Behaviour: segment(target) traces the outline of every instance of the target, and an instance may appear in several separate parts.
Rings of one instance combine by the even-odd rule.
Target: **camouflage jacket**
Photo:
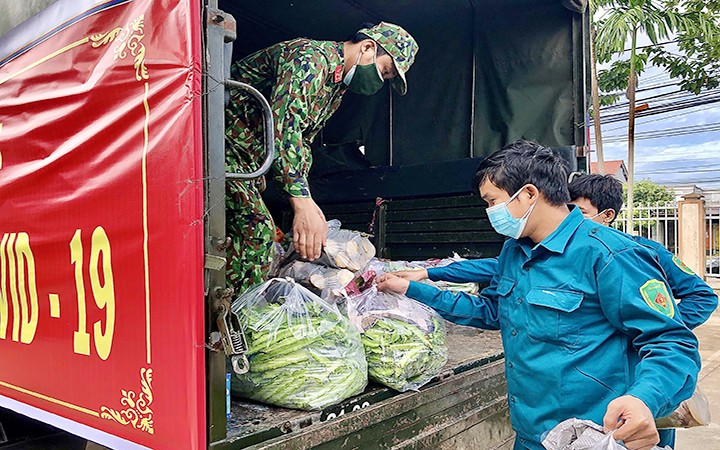
[[[250,84],[264,94],[270,103],[274,115],[276,156],[271,169],[273,176],[288,194],[295,197],[310,197],[307,175],[313,160],[309,145],[328,119],[339,107],[346,87],[342,81],[343,59],[343,42],[318,41],[301,38],[279,43],[255,53],[237,62],[232,66],[231,75],[233,79]],[[242,92],[231,90],[230,101],[226,110],[226,139],[228,148],[226,162],[229,171],[247,171],[256,169],[264,159],[261,109],[257,102]]]

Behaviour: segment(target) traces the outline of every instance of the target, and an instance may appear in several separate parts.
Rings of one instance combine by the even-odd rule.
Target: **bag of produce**
[[[305,285],[309,286],[318,290],[323,298],[331,294],[336,295],[340,295],[340,290],[346,286],[354,278],[354,274],[350,271],[346,269],[340,269],[327,267],[307,262],[296,260],[284,267],[279,272],[279,277],[289,277]]]
[[[697,385],[691,398],[683,401],[677,409],[668,416],[656,419],[655,424],[658,429],[676,428],[685,428],[709,425],[711,421],[710,408],[708,399]]]
[[[232,311],[237,314],[244,329],[249,349],[247,354],[250,367],[249,373],[234,376],[232,392],[251,399],[280,406],[308,410],[322,409],[363,391],[367,383],[367,364],[359,334],[335,306],[329,304],[293,280],[274,278],[259,285],[244,294],[233,303]]]
[[[349,296],[365,290],[365,287],[371,285],[372,280],[385,273],[400,271],[427,269],[437,267],[443,267],[458,261],[465,260],[454,253],[453,257],[441,259],[432,259],[421,261],[413,261],[391,260],[376,258],[372,258],[360,274],[355,277],[346,290]],[[433,281],[426,279],[420,282],[445,290],[457,293],[464,292],[475,296],[479,291],[479,284],[474,282],[462,283],[443,281]]]
[[[357,231],[341,229],[341,223],[335,219],[328,222],[328,233],[327,242],[324,250],[330,260],[332,267],[345,268],[355,272],[363,269],[371,259],[375,256],[376,250],[374,246],[368,238],[366,234]]]
[[[427,383],[439,373],[447,361],[446,333],[441,317],[430,308],[403,295],[379,292],[375,287],[347,300],[347,309],[350,320],[361,332],[363,344],[365,348],[370,379],[402,392],[409,390],[416,390]]]
[[[362,270],[375,255],[376,251],[375,247],[369,239],[367,234],[351,230],[341,229],[341,222],[335,219],[328,221],[328,233],[326,245],[323,249],[321,256],[312,263],[335,268],[346,269],[355,272]],[[292,247],[288,252],[283,264],[286,265],[300,258],[299,254]]]

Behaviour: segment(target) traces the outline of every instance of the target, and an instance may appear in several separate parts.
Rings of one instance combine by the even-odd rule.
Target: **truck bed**
[[[258,448],[318,448],[310,443],[313,439],[300,439],[304,432],[318,427],[325,428],[335,422],[341,422],[344,415],[350,415],[354,422],[362,422],[369,426],[385,420],[391,413],[378,411],[372,414],[371,410],[386,410],[379,404],[393,401],[418,403],[405,409],[416,415],[425,414],[414,409],[420,409],[427,396],[412,392],[400,393],[391,389],[371,382],[363,393],[340,404],[321,411],[308,412],[276,407],[233,397],[231,405],[231,416],[228,420],[228,438],[216,448],[243,448],[261,443]],[[433,390],[441,392],[440,398],[450,397],[482,379],[501,379],[502,386],[496,386],[491,390],[493,401],[504,397],[505,386],[501,360],[503,356],[500,333],[455,325],[448,322],[448,361],[442,373],[419,391]],[[457,401],[450,401],[446,408],[439,406],[427,412],[429,418],[446,410],[450,411],[467,401],[477,402],[478,399],[461,399],[459,394]],[[493,375],[483,376],[485,366],[492,366]],[[458,385],[460,374],[466,377],[465,386]],[[458,417],[459,410],[447,414],[449,418]],[[294,441],[287,447],[281,444],[288,440]],[[278,447],[266,445],[275,441]],[[291,438],[298,434],[299,442]]]

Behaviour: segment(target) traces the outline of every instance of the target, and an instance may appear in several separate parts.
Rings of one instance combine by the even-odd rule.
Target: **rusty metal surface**
[[[487,415],[483,420],[478,420],[473,426],[469,427],[454,435],[450,438],[433,447],[439,450],[476,449],[477,450],[492,450],[504,448],[511,449],[514,442],[514,433],[510,425],[509,416],[509,412],[506,402],[501,402],[494,405],[494,408],[488,408]]]
[[[237,399],[233,401],[231,418],[228,422],[228,439],[211,446],[218,449],[243,448],[292,449],[314,448],[319,449],[356,448],[385,435],[387,439],[373,443],[375,448],[429,448],[482,421],[490,420],[491,416],[506,409],[502,349],[499,333],[448,324],[449,360],[439,378],[418,392],[398,393],[390,389],[372,384],[361,395],[321,412],[306,412],[274,407]]]
[[[366,427],[352,434],[312,448],[316,450],[378,448],[416,450],[435,448],[444,441],[462,433],[476,424],[481,423],[494,413],[506,409],[505,395],[506,387],[501,371],[488,370],[484,373],[479,373],[469,376],[471,372],[458,376],[475,380],[471,385],[459,384],[453,389],[447,389],[442,385],[438,386],[437,395],[429,396],[426,403],[414,405],[406,410],[398,410],[396,415],[388,417],[388,411],[380,410],[378,414],[382,420],[374,423],[365,423]],[[490,365],[488,369],[497,368]]]

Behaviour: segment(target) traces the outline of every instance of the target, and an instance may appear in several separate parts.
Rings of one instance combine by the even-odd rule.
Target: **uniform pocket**
[[[500,313],[499,318],[501,326],[505,326],[507,323],[510,311],[508,310],[510,301],[509,298],[516,284],[515,280],[504,276],[501,276],[498,281],[496,290],[498,297],[498,305]]]
[[[583,293],[575,291],[543,288],[537,288],[529,291],[526,299],[530,307],[527,313],[527,332],[530,337],[536,340],[573,346],[578,344],[580,336],[579,318],[573,312],[579,308],[583,300]]]
[[[498,295],[503,296],[507,296],[511,292],[515,285],[515,281],[513,279],[503,276],[499,280],[496,290]]]

